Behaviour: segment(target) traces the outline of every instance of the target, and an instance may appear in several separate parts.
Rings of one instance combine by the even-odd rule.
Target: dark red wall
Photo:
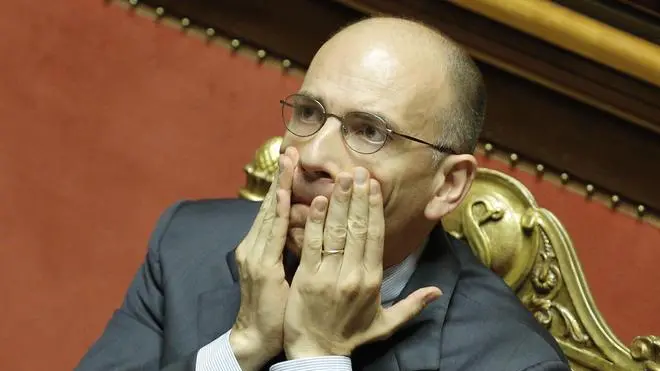
[[[56,2],[4,2],[0,20],[0,156],[0,367],[4,370],[70,370],[103,328],[145,254],[146,240],[157,217],[164,208],[178,199],[234,196],[244,180],[242,169],[265,138],[281,134],[278,99],[297,88],[301,80],[282,74],[280,70],[203,42],[99,0],[95,1],[71,0],[64,6]],[[586,202],[580,197],[524,174],[515,174],[526,180],[542,204],[557,213],[572,233],[599,307],[614,329],[627,343],[635,334],[660,333],[660,325],[655,317],[660,310],[660,298],[651,292],[658,277],[653,268],[660,259],[660,232],[648,225],[611,212],[603,206]],[[497,162],[485,162],[488,167],[507,167]]]

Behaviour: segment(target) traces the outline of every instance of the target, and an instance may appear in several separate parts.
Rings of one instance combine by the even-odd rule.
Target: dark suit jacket
[[[239,308],[239,289],[233,252],[250,227],[258,209],[258,203],[239,200],[210,200],[178,203],[163,213],[151,238],[146,259],[131,285],[121,308],[115,311],[104,332],[80,362],[78,370],[100,371],[111,370],[194,370],[196,351],[230,329]],[[404,297],[419,287],[434,285],[442,289],[443,295],[403,328],[387,340],[358,348],[351,357],[354,370],[384,371],[407,370],[568,370],[564,356],[552,337],[521,304],[505,283],[477,260],[467,245],[451,237],[440,228],[435,229],[411,279],[400,297]]]

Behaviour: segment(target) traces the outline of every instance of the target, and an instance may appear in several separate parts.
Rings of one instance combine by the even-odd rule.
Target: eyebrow
[[[373,114],[379,117],[384,120],[388,127],[395,132],[402,133],[400,128],[395,121],[385,114],[381,112],[377,111],[351,110],[350,112],[363,112]],[[326,100],[320,95],[314,93],[307,90],[302,89],[297,93],[307,96],[316,100],[322,104],[325,109],[326,105]]]

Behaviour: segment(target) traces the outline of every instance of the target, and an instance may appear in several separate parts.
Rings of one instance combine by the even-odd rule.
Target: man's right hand
[[[236,249],[236,257],[239,273],[241,302],[237,318],[229,337],[229,342],[242,370],[247,371],[257,370],[282,350],[283,324],[285,305],[288,295],[289,285],[286,280],[283,262],[283,250],[286,242],[289,220],[291,191],[296,154],[295,150],[289,149],[279,159],[280,171],[263,202],[253,225],[245,238]]]

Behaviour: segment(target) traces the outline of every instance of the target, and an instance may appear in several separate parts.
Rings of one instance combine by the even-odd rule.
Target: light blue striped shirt
[[[229,342],[229,330],[226,333],[200,349],[197,355],[195,371],[242,371],[234,355]],[[383,273],[383,281],[381,287],[381,303],[386,307],[390,306],[403,290],[415,270],[421,250],[412,254],[399,264],[386,269]],[[341,356],[326,356],[284,361],[271,366],[270,371],[352,371],[351,361],[349,357]]]

